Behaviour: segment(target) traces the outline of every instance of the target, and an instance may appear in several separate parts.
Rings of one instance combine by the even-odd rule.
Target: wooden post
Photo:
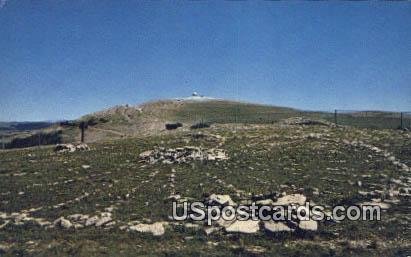
[[[85,126],[85,122],[81,122],[80,124],[81,134],[81,142],[84,143],[84,134]]]
[[[403,127],[404,124],[403,121],[403,112],[401,112],[400,115],[400,128],[403,129],[404,129],[404,125]]]
[[[334,122],[336,126],[338,125],[337,120],[337,109],[335,109],[334,116]]]

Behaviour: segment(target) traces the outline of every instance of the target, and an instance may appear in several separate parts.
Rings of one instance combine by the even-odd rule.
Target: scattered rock
[[[367,201],[369,202],[364,202],[359,205],[362,206],[378,206],[382,209],[388,209],[392,206],[390,204],[382,202],[372,201]]]
[[[86,228],[88,226],[90,226],[95,225],[99,219],[99,217],[97,216],[93,216],[89,218],[88,218],[85,223]]]
[[[221,195],[213,194],[208,197],[208,204],[211,205],[218,205],[225,206],[229,205],[232,206],[236,206],[236,204],[231,198],[229,195]]]
[[[236,220],[236,221],[226,228],[225,227],[226,232],[233,233],[246,233],[248,234],[253,233],[257,233],[259,229],[259,221],[249,220],[242,221]]]
[[[205,227],[204,229],[204,233],[207,235],[209,235],[221,230],[223,228],[219,227]]]
[[[277,205],[282,206],[289,205],[293,204],[304,205],[307,199],[304,195],[300,194],[289,194],[291,195],[286,195],[277,199],[278,200],[274,202],[273,205]]]
[[[318,229],[318,225],[317,221],[313,220],[301,220],[299,223],[298,227],[302,230],[316,231]]]
[[[224,160],[229,159],[223,149],[204,149],[200,147],[190,146],[186,146],[184,147],[174,148],[176,149],[171,148],[167,149],[163,147],[159,147],[151,151],[147,151],[143,152],[139,155],[141,161],[153,164],[160,162],[166,164],[186,163],[191,162],[196,160],[203,161],[211,161]]]
[[[76,151],[76,147],[72,144],[58,144],[54,149],[55,152],[74,152]]]
[[[63,217],[60,217],[60,218],[54,221],[53,223],[55,226],[59,226],[63,228],[68,229],[74,226],[73,225],[69,220],[68,220]]]
[[[98,227],[99,227],[106,224],[107,223],[111,222],[112,220],[112,218],[110,217],[102,217],[102,218],[96,221],[95,226]]]
[[[83,151],[87,151],[90,150],[89,146],[86,144],[82,143],[75,146],[75,145],[68,143],[70,144],[58,144],[54,149],[55,152],[60,152],[58,153],[67,152]]]
[[[276,222],[271,220],[269,221],[264,222],[264,229],[269,232],[273,233],[282,232],[291,232],[295,230],[289,227],[285,224],[281,222]]]
[[[294,117],[286,119],[285,119],[281,121],[281,124],[286,125],[311,125],[328,126],[333,126],[334,124],[330,122],[323,120],[316,120],[308,119],[300,117]]]
[[[250,253],[254,255],[258,255],[263,253],[266,252],[266,248],[259,246],[246,246],[245,249],[245,251]]]
[[[80,144],[75,146],[75,150],[78,151],[89,151],[90,149],[88,145],[84,143],[82,143]]]
[[[184,226],[185,228],[194,229],[199,229],[200,227],[200,225],[199,224],[189,223],[185,223]]]
[[[155,222],[157,223],[149,224],[139,224],[132,226],[129,227],[130,232],[131,231],[135,231],[145,233],[150,233],[154,235],[155,236],[160,236],[164,234],[165,232],[164,224],[165,225],[169,223],[165,222]]]

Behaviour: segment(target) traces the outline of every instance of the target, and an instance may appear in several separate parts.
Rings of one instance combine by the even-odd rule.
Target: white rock
[[[86,151],[90,150],[89,146],[87,144],[81,143],[83,144],[80,144],[76,146],[75,145],[75,150],[78,151]]]
[[[286,195],[277,199],[277,201],[272,204],[274,205],[289,205],[293,204],[304,205],[307,199],[304,195],[300,194],[289,194],[291,195]]]
[[[211,204],[216,203],[220,205],[225,205],[236,206],[236,204],[231,198],[229,195],[221,195],[213,194],[209,196],[209,203]]]
[[[378,206],[382,209],[388,209],[392,206],[390,204],[382,202],[377,202],[371,201],[369,202],[364,202],[359,205],[362,206]]]
[[[56,145],[56,146],[54,150],[56,152],[73,152],[77,149],[76,148],[73,144],[60,144]]]
[[[145,233],[151,233],[155,236],[160,236],[164,234],[165,232],[164,224],[165,225],[168,223],[166,222],[155,222],[157,223],[149,224],[139,224],[132,226],[129,227],[129,230],[134,231]]]
[[[97,221],[96,220],[95,226],[98,227],[99,227],[107,223],[112,221],[112,218],[110,217],[102,217],[102,218]]]
[[[68,229],[72,227],[74,225],[71,222],[63,217],[58,218],[60,219],[55,220],[53,224],[56,225],[61,226],[63,228]]]
[[[90,226],[95,225],[98,220],[99,220],[98,216],[94,216],[89,218],[88,218],[85,223],[85,226]]]
[[[205,230],[204,231],[206,235],[209,235],[222,229],[221,227],[207,227],[203,229]]]
[[[139,157],[142,158],[146,158],[150,157],[150,155],[154,152],[150,150],[146,151],[143,151],[145,152],[140,153]]]
[[[188,228],[197,229],[200,227],[198,224],[190,223],[186,223],[185,222],[184,227]]]
[[[265,222],[264,223],[264,229],[268,231],[273,233],[280,232],[291,232],[295,230],[289,227],[285,224],[281,222],[269,221]]]
[[[249,220],[242,221],[236,220],[236,221],[226,228],[225,227],[226,232],[233,233],[246,233],[248,234],[253,233],[257,233],[259,229],[259,221]]]
[[[301,222],[300,220],[299,227],[300,229],[305,230],[316,231],[318,229],[318,225],[317,221],[311,220],[302,220]]]

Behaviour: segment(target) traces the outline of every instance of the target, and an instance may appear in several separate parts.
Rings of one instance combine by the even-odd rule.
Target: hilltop
[[[334,122],[334,113],[305,111],[291,108],[204,97],[195,95],[185,98],[171,99],[152,101],[137,105],[119,105],[83,116],[71,121],[51,123],[34,123],[33,130],[26,126],[19,126],[27,130],[14,130],[8,133],[4,138],[7,148],[25,147],[29,146],[62,143],[76,142],[80,141],[80,134],[79,125],[83,122],[87,125],[85,141],[90,143],[142,136],[156,135],[166,133],[174,133],[174,131],[166,130],[166,124],[181,124],[178,130],[188,131],[193,127],[205,125],[210,126],[217,124],[270,124],[280,122],[286,119],[296,117],[323,122]],[[400,125],[399,113],[376,111],[363,112],[353,112],[339,113],[338,120],[338,125],[347,125],[360,127],[381,129],[388,128],[396,128]],[[408,127],[411,123],[411,116],[406,114],[404,124]],[[8,128],[12,127],[10,122]]]
[[[210,99],[212,98],[199,100],[191,98],[179,99],[152,101],[140,105],[134,106],[125,105],[121,106],[116,106],[108,109],[83,116],[78,120],[85,121],[89,124],[89,132],[92,132],[93,138],[88,139],[93,141],[105,136],[109,138],[119,136],[127,136],[150,135],[164,132],[166,123],[172,123],[179,122],[183,124],[183,129],[187,128],[199,122],[218,123],[232,123],[246,120],[253,123],[264,123],[268,121],[266,118],[271,114],[296,114],[297,110],[290,108],[264,105],[226,100]]]

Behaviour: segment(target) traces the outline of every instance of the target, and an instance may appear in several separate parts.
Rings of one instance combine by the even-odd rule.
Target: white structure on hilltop
[[[198,94],[195,90],[189,97],[177,98],[178,101],[205,101],[214,100],[217,98],[207,97],[203,95]]]

